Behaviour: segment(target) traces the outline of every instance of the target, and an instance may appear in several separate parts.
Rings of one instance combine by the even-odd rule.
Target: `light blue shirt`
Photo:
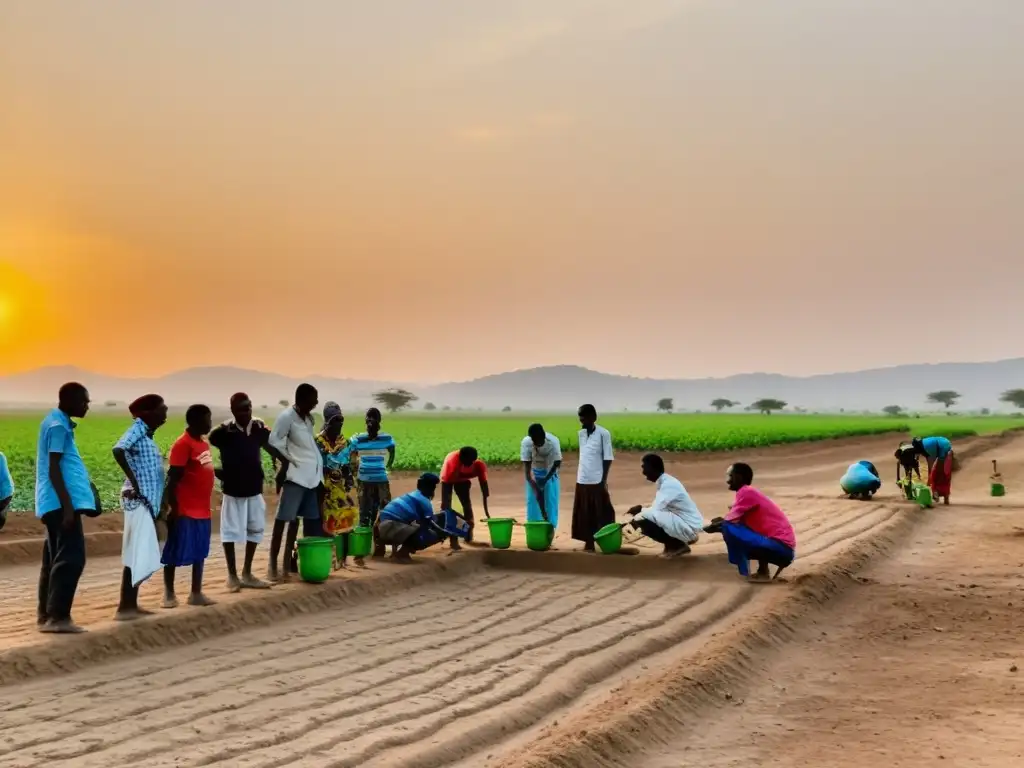
[[[144,500],[154,518],[160,513],[164,486],[164,475],[163,458],[159,448],[153,439],[146,424],[140,419],[136,419],[115,446],[125,452],[126,461],[134,473],[139,485],[139,489]],[[136,499],[124,499],[121,506],[126,510],[133,510],[144,502]],[[126,491],[133,488],[127,478],[122,491]]]
[[[61,503],[50,477],[50,454],[60,454],[60,470],[73,507],[77,510],[95,510],[96,506],[88,472],[78,450],[74,435],[75,424],[61,409],[54,409],[43,420],[40,427],[37,454],[35,512],[37,518],[61,509]]]
[[[952,449],[951,443],[947,438],[935,436],[922,439],[922,446],[927,456],[934,459],[943,459]]]
[[[12,477],[9,469],[7,460],[4,454],[0,452],[0,502],[12,497],[14,492],[14,486]]]

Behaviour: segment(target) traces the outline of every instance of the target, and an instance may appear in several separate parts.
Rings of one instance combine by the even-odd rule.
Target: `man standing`
[[[254,576],[252,572],[253,557],[264,536],[266,509],[263,493],[265,479],[260,452],[264,451],[280,461],[283,457],[269,443],[271,432],[262,421],[252,417],[252,400],[244,393],[236,393],[230,400],[232,419],[214,429],[209,436],[209,443],[220,451],[221,465],[218,475],[222,485],[223,496],[220,525],[220,532],[228,574],[227,586],[230,593],[239,592],[242,588],[255,589],[268,589],[270,585]],[[240,578],[237,571],[235,546],[245,543],[244,565]]]
[[[648,454],[642,458],[641,470],[646,479],[655,484],[657,489],[654,501],[650,507],[634,506],[626,513],[633,516],[632,526],[639,529],[645,536],[664,545],[663,557],[673,558],[690,552],[690,545],[696,541],[704,524],[701,513],[681,482],[666,473],[663,460],[658,454]]]
[[[295,544],[298,527],[298,518],[319,520],[319,490],[322,480],[322,457],[315,442],[313,413],[318,403],[318,392],[311,384],[303,383],[296,389],[294,405],[283,412],[274,423],[268,444],[276,449],[282,458],[282,466],[278,473],[277,483],[280,494],[271,543],[268,579],[272,582],[289,580],[288,563]],[[284,567],[279,573],[277,563],[286,524],[287,532],[285,547]]]
[[[615,513],[607,486],[608,475],[613,461],[612,440],[610,432],[597,424],[597,411],[591,403],[579,407],[578,415],[582,428],[578,433],[579,445],[579,460],[572,518],[572,538],[584,542],[584,551],[594,552],[594,534],[604,526],[615,522]]]
[[[479,459],[477,449],[469,445],[449,454],[443,463],[440,476],[441,488],[441,510],[451,509],[453,491],[462,506],[463,516],[470,526],[466,542],[472,542],[472,536],[475,523],[470,493],[473,478],[477,478],[480,486],[485,513],[489,516],[488,504],[489,490],[486,464]],[[456,536],[450,536],[450,547],[452,551],[462,550]]]
[[[560,482],[558,474],[562,461],[560,442],[556,436],[547,432],[541,424],[535,423],[528,428],[528,435],[521,441],[521,460],[523,464],[526,484],[526,516],[528,522],[548,521],[557,531],[559,512]]]
[[[39,582],[37,620],[41,633],[77,633],[85,631],[71,620],[71,612],[77,586],[85,565],[85,542],[81,518],[83,514],[94,516],[100,512],[99,498],[80,455],[74,438],[75,420],[84,418],[89,409],[90,397],[85,387],[77,383],[67,383],[59,390],[59,406],[45,417],[40,426],[37,453],[35,500],[36,515],[46,525],[46,540],[44,544]]]

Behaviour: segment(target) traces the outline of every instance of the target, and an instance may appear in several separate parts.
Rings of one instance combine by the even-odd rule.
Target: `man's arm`
[[[65,528],[71,528],[74,523],[75,510],[65,483],[60,465],[63,454],[50,451],[49,456],[49,476],[61,505],[62,515],[62,522]]]
[[[387,471],[391,471],[395,460],[396,447],[393,441],[388,448],[388,458],[386,466]]]
[[[287,411],[282,416],[275,421],[273,427],[267,439],[267,448],[269,453],[272,448],[277,454],[276,458],[284,462],[292,463],[292,459],[288,451],[288,437],[292,424],[292,419]]]
[[[602,485],[606,487],[610,471],[614,457],[613,456],[611,437],[610,433],[606,431],[603,436],[602,444],[603,456],[603,464]]]

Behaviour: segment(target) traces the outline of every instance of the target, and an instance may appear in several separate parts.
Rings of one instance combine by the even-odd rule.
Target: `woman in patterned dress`
[[[337,565],[344,568],[349,546],[349,535],[357,523],[358,511],[351,494],[353,479],[345,450],[348,442],[342,433],[344,419],[341,408],[333,401],[324,406],[324,426],[315,440],[323,458],[323,498],[321,512],[324,533],[328,536],[341,536],[340,556]],[[356,558],[357,565],[363,565],[363,558]]]

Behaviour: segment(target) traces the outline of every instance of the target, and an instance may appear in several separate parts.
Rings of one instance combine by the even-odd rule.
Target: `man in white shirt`
[[[613,461],[612,440],[610,432],[597,424],[597,413],[594,405],[586,404],[579,408],[578,415],[582,428],[579,432],[579,460],[572,518],[572,538],[583,542],[585,551],[594,552],[594,535],[604,526],[615,522],[615,513],[607,487],[608,475]]]
[[[683,485],[679,480],[665,473],[664,461],[657,454],[648,454],[642,458],[642,471],[646,479],[656,485],[657,489],[653,504],[649,507],[636,506],[627,511],[633,518],[632,525],[649,538],[664,545],[663,557],[672,558],[691,552],[689,545],[696,541],[704,524],[702,515]]]
[[[285,459],[277,476],[277,486],[280,494],[271,542],[268,578],[271,582],[287,581],[289,574],[289,559],[295,545],[299,518],[318,521],[320,517],[319,491],[323,474],[323,460],[315,441],[313,412],[318,404],[318,392],[312,385],[304,383],[297,388],[294,405],[283,412],[274,423],[268,442]],[[279,574],[276,566],[286,524],[287,528],[284,566]]]
[[[557,531],[559,510],[560,483],[558,472],[562,462],[562,455],[558,438],[545,430],[541,424],[536,423],[529,426],[528,435],[521,441],[521,458],[524,468],[526,484],[526,514],[528,522],[549,521]]]

